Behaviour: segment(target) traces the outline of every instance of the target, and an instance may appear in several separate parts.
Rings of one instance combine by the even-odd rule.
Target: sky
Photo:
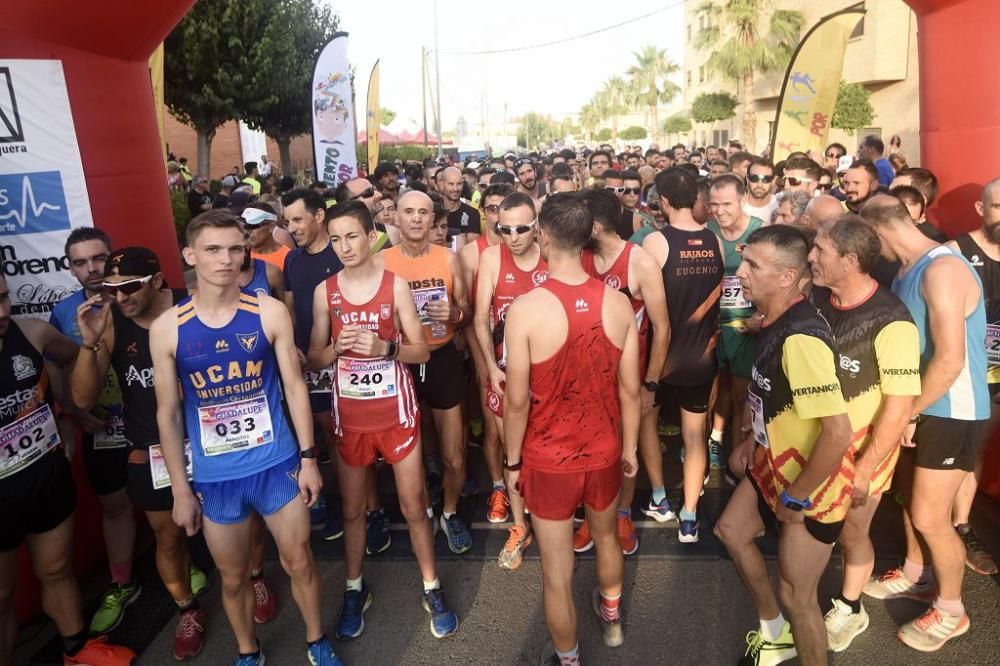
[[[634,63],[634,53],[651,44],[664,49],[678,65],[683,65],[683,42],[684,0],[644,0],[623,5],[607,0],[506,0],[502,2],[471,2],[459,0],[437,0],[442,116],[442,130],[452,130],[461,115],[468,125],[479,125],[486,109],[491,133],[501,132],[505,105],[508,118],[532,111],[560,119],[579,110],[608,77],[623,73]],[[381,59],[380,104],[420,127],[422,123],[420,47],[434,48],[434,2],[427,0],[325,0],[340,17],[340,29],[349,33],[348,54],[356,73],[356,101],[362,120],[370,72],[376,60]],[[457,52],[507,49],[553,41],[611,26],[659,10],[655,15],[587,37],[560,44],[502,54],[461,55]],[[428,100],[428,130],[433,131],[431,108]],[[434,62],[430,60],[430,77],[435,77]]]

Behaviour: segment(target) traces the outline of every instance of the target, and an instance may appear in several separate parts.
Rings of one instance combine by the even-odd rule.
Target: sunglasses
[[[610,186],[606,186],[605,188],[606,190],[611,191],[617,194],[620,194],[624,193],[626,188],[623,186],[614,187]]]
[[[660,210],[660,205],[658,201],[648,201],[647,203],[647,207],[651,210],[655,212]]]
[[[747,180],[752,183],[764,182],[764,184],[768,184],[774,180],[774,175],[769,175],[751,174],[747,176]]]
[[[488,181],[487,183],[478,183],[478,187],[481,189],[486,189],[489,185]]]
[[[807,178],[785,177],[784,181],[787,185],[791,185],[792,187],[796,187],[805,183],[815,182],[813,179]]]
[[[118,292],[128,295],[136,294],[146,283],[150,282],[153,276],[149,275],[144,277],[117,283],[113,283],[103,282],[102,284],[107,293],[112,297],[116,296]]]
[[[622,193],[626,195],[641,195],[641,188],[630,188],[626,187],[622,189]]]
[[[495,214],[499,212],[501,207],[497,204],[490,205],[484,206],[484,211]]]
[[[826,156],[829,159],[838,159],[838,160],[844,155],[834,152],[832,153],[827,153]]]
[[[373,185],[362,192],[356,195],[352,196],[349,201],[373,197],[376,191]]]
[[[833,186],[833,183],[820,183],[817,185],[818,189],[826,191],[832,190]]]
[[[511,235],[516,232],[519,236],[525,234],[532,230],[536,222],[534,219],[529,225],[521,225],[514,227],[506,226],[498,224],[496,228],[497,232],[503,235]]]

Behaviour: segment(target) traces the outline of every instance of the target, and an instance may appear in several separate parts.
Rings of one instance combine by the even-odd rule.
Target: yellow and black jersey
[[[765,500],[775,509],[779,495],[797,478],[808,460],[821,429],[821,418],[847,412],[837,368],[838,353],[833,334],[827,322],[807,300],[800,300],[775,321],[766,326],[757,336],[757,351],[747,398],[751,413],[756,446],[750,471]],[[831,523],[843,520],[849,507],[853,477],[853,467],[848,453],[839,469],[808,496],[814,506],[804,514],[818,522]]]
[[[853,457],[868,444],[872,425],[882,405],[882,397],[886,395],[917,396],[921,390],[919,367],[919,334],[907,308],[893,293],[872,280],[873,289],[865,300],[854,306],[842,308],[832,303],[830,289],[818,287],[811,294],[812,302],[830,325],[839,351],[838,371],[853,432],[851,452]],[[899,444],[874,470],[869,489],[872,494],[888,491],[899,454]]]

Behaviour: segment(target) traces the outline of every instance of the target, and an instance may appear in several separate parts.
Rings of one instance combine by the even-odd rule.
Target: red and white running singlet
[[[594,254],[591,250],[584,250],[581,254],[581,260],[584,270],[593,277],[604,282],[607,286],[624,294],[630,299],[635,315],[639,338],[640,368],[644,373],[648,360],[649,345],[647,337],[650,331],[649,321],[646,315],[644,301],[634,298],[629,287],[629,270],[632,253],[640,247],[628,241],[616,259],[606,272],[600,273],[597,269]]]
[[[493,335],[493,342],[495,349],[495,359],[500,368],[505,367],[504,325],[509,308],[516,298],[545,283],[548,277],[547,262],[540,256],[534,269],[525,271],[518,267],[510,250],[505,244],[501,243],[499,269],[491,306],[490,319]]]
[[[397,360],[381,357],[367,358],[348,353],[337,358],[332,405],[333,424],[337,435],[342,435],[344,430],[355,432],[378,432],[401,425],[412,427],[417,423],[418,405],[411,376],[407,366]],[[401,343],[402,334],[396,323],[394,303],[394,274],[385,269],[378,291],[367,303],[357,305],[349,302],[340,291],[338,273],[325,281],[331,323],[332,339],[336,341],[346,325],[354,325],[372,331],[381,339]]]
[[[581,285],[569,285],[550,278],[542,287],[559,299],[568,321],[567,337],[562,347],[548,360],[531,364],[530,375],[531,406],[522,451],[524,465],[533,469],[552,472],[580,472],[603,468],[621,459],[620,416],[617,375],[622,351],[605,334],[601,315],[606,285],[592,277]]]

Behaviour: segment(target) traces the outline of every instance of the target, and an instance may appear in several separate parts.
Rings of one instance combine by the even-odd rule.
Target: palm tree
[[[602,106],[606,114],[610,116],[612,123],[612,144],[616,146],[618,131],[618,117],[629,109],[629,86],[623,78],[616,75],[606,80],[598,93],[598,97],[602,98]]]
[[[600,115],[592,100],[581,107],[578,120],[579,125],[586,135],[586,140],[589,144],[592,140],[592,136],[594,131],[600,123]]]
[[[658,105],[667,104],[682,91],[679,86],[668,78],[679,71],[680,67],[669,58],[666,49],[658,49],[654,46],[648,45],[640,52],[634,53],[636,64],[629,68],[626,73],[630,78],[629,82],[632,93],[632,104],[647,106],[652,122],[650,135],[654,142],[659,142],[660,124],[658,118]]]
[[[749,151],[756,150],[756,117],[754,87],[756,75],[785,69],[798,41],[805,17],[799,12],[791,10],[773,10],[765,26],[764,19],[774,0],[706,0],[697,10],[697,14],[707,20],[708,26],[699,32],[695,42],[696,49],[712,51],[706,63],[709,68],[741,86],[743,110],[743,140]]]

